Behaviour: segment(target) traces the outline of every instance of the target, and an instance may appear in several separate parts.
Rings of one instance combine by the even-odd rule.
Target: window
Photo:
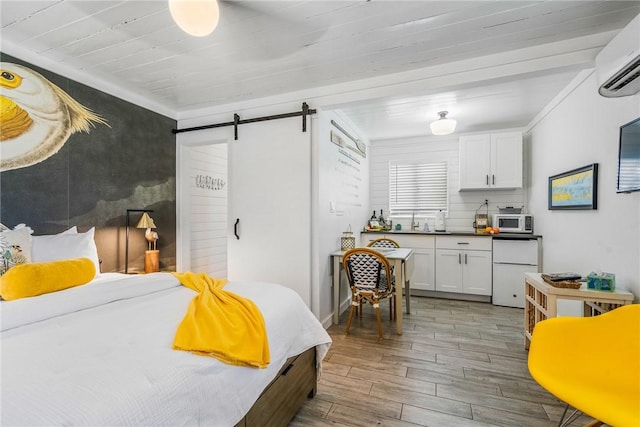
[[[414,213],[422,215],[432,214],[440,210],[446,213],[448,205],[448,195],[447,162],[440,162],[436,163],[389,163],[389,207],[390,215],[395,216],[410,215]]]

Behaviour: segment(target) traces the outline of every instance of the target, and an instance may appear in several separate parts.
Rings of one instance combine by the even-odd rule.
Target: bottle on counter
[[[374,209],[371,217],[368,223],[368,228],[370,229],[377,230],[381,228],[381,225],[376,215],[376,211]]]
[[[378,221],[381,227],[384,228],[385,228],[386,224],[386,222],[383,215],[383,209],[381,209],[380,212],[380,216],[378,217]]]
[[[435,222],[435,227],[434,227],[436,232],[445,232],[446,230],[445,216],[444,212],[441,211],[443,210],[438,210],[440,211],[436,213]]]

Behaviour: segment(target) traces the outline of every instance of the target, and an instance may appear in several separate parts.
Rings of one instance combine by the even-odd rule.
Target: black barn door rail
[[[234,126],[234,139],[238,141],[238,125],[245,124],[293,117],[302,116],[302,132],[306,132],[306,119],[308,115],[316,114],[316,109],[309,109],[308,104],[303,102],[301,110],[296,112],[273,115],[241,120],[239,114],[234,114],[234,120],[230,122],[226,122],[180,129],[173,129],[172,133],[176,134],[181,133],[228,126]]]

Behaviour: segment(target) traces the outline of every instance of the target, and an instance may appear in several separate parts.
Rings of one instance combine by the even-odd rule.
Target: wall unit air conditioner
[[[599,87],[599,94],[605,97],[619,97],[632,95],[640,91],[640,15],[638,15],[610,41],[596,57],[596,75]]]

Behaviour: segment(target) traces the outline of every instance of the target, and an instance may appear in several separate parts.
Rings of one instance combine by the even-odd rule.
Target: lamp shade
[[[218,25],[219,19],[219,9],[217,0],[169,0],[169,9],[172,17],[179,27],[188,34],[198,37],[203,37],[212,33]]]
[[[153,220],[148,214],[147,212],[144,212],[140,219],[136,225],[136,228],[156,228],[156,226]]]
[[[430,123],[430,128],[433,135],[447,135],[453,133],[455,130],[456,124],[456,120],[445,118],[449,111],[442,111],[437,114],[441,117],[439,119]]]

